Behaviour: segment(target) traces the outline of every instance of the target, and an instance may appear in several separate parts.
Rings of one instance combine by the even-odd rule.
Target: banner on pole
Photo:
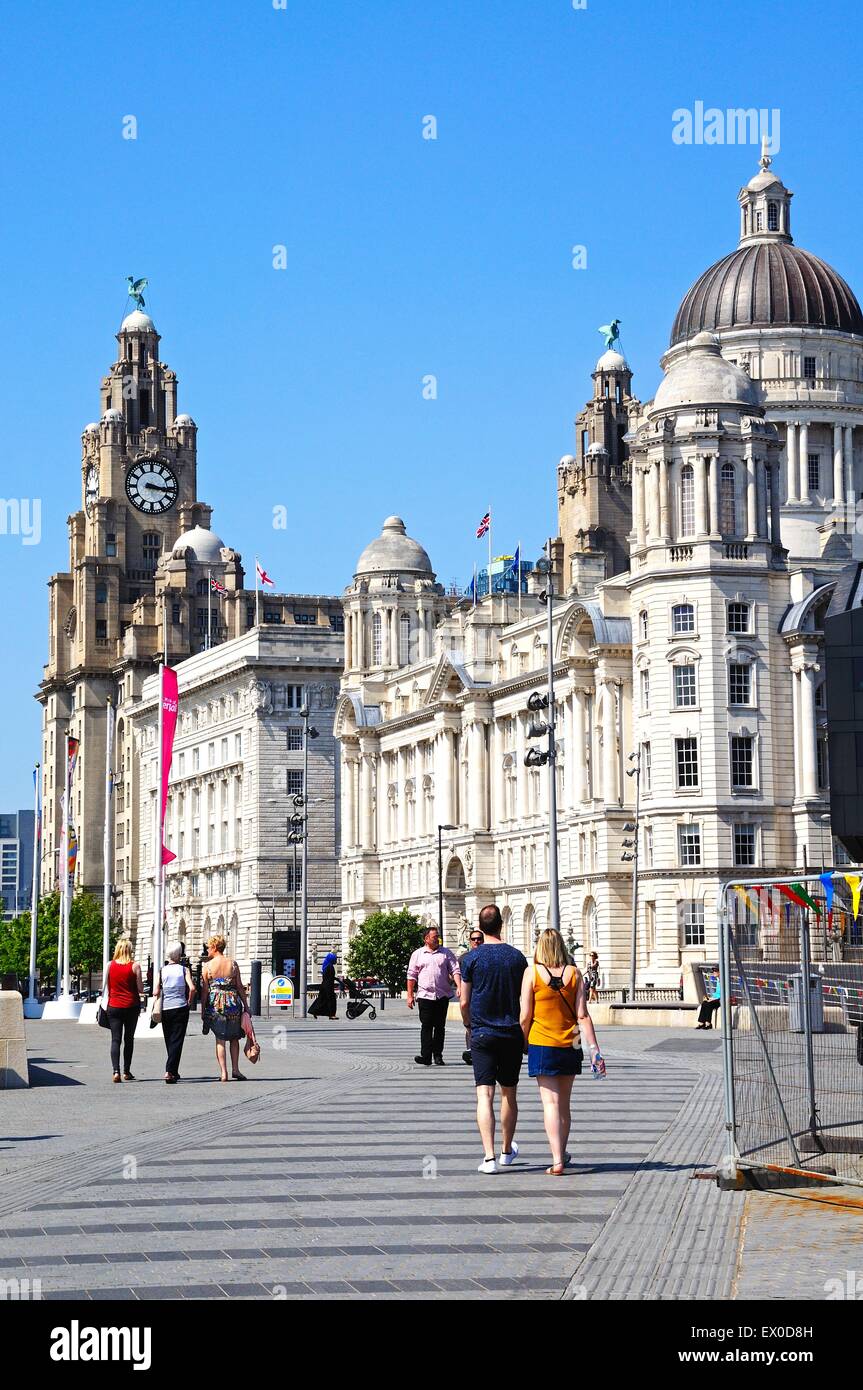
[[[176,671],[166,665],[162,671],[161,699],[162,703],[162,743],[160,754],[162,761],[162,791],[160,813],[159,838],[162,848],[162,857],[160,862],[164,865],[174,860],[177,856],[164,845],[164,824],[168,790],[168,784],[178,712],[178,683]]]

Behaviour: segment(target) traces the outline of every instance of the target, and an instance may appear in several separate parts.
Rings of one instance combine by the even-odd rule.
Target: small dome
[[[599,372],[606,371],[630,371],[629,365],[623,355],[613,349],[609,349],[597,360],[595,371]]]
[[[760,408],[758,389],[746,372],[722,358],[718,340],[714,334],[702,331],[694,337],[689,345],[689,350],[672,364],[660,385],[653,401],[652,412],[688,405],[742,406]]]
[[[568,454],[561,457],[559,461],[559,467],[565,468],[571,466],[576,463],[576,457],[570,454]]]
[[[416,541],[407,536],[404,522],[398,516],[390,516],[384,522],[381,534],[366,547],[359,558],[355,572],[356,576],[393,572],[434,577],[430,560],[424,548]]]
[[[98,422],[90,422],[84,427],[83,434],[93,434],[99,432],[100,426]]]
[[[588,446],[586,453],[589,455],[594,455],[608,453],[606,448],[600,441],[595,441]]]
[[[124,417],[123,412],[115,408],[107,410],[102,417],[102,423],[124,423]]]
[[[221,551],[223,547],[223,542],[215,533],[199,525],[178,536],[171,551],[175,557],[185,550],[191,550],[196,561],[200,563],[221,563]]]
[[[195,422],[190,414],[184,413],[176,416],[174,423],[176,426],[193,427],[195,426]]]
[[[120,332],[141,332],[156,333],[156,328],[153,320],[139,309],[136,309],[126,316],[121,324]]]

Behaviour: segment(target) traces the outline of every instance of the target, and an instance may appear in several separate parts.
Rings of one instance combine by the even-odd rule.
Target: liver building
[[[633,835],[638,849],[638,984],[676,985],[686,963],[716,956],[716,897],[722,880],[790,873],[832,859],[828,806],[822,620],[840,570],[847,563],[863,464],[863,315],[852,291],[837,272],[792,240],[791,194],[762,155],[759,172],[739,191],[740,242],[689,288],[674,318],[660,386],[645,405],[632,395],[632,370],[614,344],[597,360],[591,399],[576,420],[575,452],[562,457],[557,472],[559,535],[553,547],[559,598],[553,605],[553,653],[559,739],[558,790],[562,924],[564,933],[599,953],[610,984],[628,981]],[[484,901],[499,903],[510,940],[525,949],[548,920],[547,769],[526,767],[529,693],[546,688],[547,617],[537,595],[493,594],[476,603],[447,598],[422,547],[393,516],[361,556],[345,599],[345,669],[336,721],[342,760],[342,928],[345,941],[372,908],[405,903],[437,922],[437,843],[442,834],[446,940],[454,941]]]

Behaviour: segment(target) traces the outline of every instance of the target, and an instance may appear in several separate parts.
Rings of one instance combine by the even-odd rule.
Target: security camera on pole
[[[632,863],[632,905],[630,971],[630,1002],[635,1002],[637,954],[638,900],[638,865],[640,798],[640,750],[629,754],[629,761],[634,764],[625,774],[630,777],[635,777],[635,820],[626,822],[623,827],[624,832],[632,835],[631,839],[627,838],[622,841],[623,849],[621,860]]]
[[[538,597],[547,606],[548,692],[545,696],[536,691],[528,698],[528,709],[532,716],[527,732],[527,739],[547,737],[547,751],[534,746],[528,749],[524,761],[527,767],[539,767],[547,764],[549,771],[549,868],[550,926],[555,930],[560,931],[556,763],[553,622],[553,573],[551,561],[552,543],[550,538],[547,543],[547,554],[536,562],[536,571],[547,576],[547,588]],[[537,718],[540,710],[547,710],[547,721]]]

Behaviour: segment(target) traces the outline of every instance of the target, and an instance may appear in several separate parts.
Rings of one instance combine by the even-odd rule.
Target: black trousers
[[[437,1057],[442,1055],[443,1050],[447,1012],[450,1000],[446,998],[431,1000],[418,998],[418,1005],[421,1027],[420,1054],[425,1062],[430,1062],[433,1056]]]
[[[128,1008],[107,1007],[111,1034],[111,1057],[113,1072],[120,1073],[120,1057],[121,1037],[123,1041],[123,1072],[130,1072],[133,1053],[135,1029],[140,1015],[140,1008],[136,1005]]]
[[[719,1009],[721,1001],[715,998],[703,1001],[700,1007],[697,1022],[712,1025],[713,1015]]]
[[[166,1072],[173,1076],[178,1076],[181,1056],[189,1018],[189,1007],[188,1005],[162,1011],[162,1028],[167,1051]]]

